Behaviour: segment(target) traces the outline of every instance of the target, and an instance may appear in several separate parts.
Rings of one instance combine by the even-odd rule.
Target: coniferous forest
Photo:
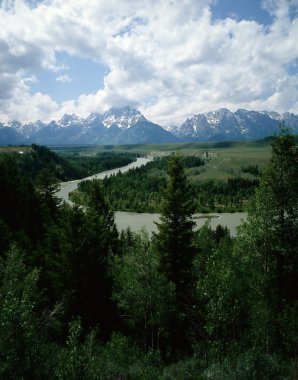
[[[102,179],[102,185],[105,196],[111,208],[116,211],[147,212],[161,212],[163,199],[163,195],[167,185],[166,173],[170,156],[156,158],[145,166],[131,169],[125,174],[119,172],[115,175]],[[243,211],[247,201],[252,194],[259,183],[258,177],[261,175],[257,166],[242,167],[242,172],[246,173],[248,172],[253,173],[253,178],[245,178],[238,176],[231,177],[226,180],[213,180],[213,179],[202,181],[197,179],[200,170],[206,163],[202,158],[188,155],[183,157],[183,163],[188,181],[192,184],[189,196],[192,197],[195,205],[195,212],[228,212]],[[93,185],[89,180],[79,182],[78,189],[71,194],[71,199],[76,203],[84,205],[89,192]]]
[[[167,181],[158,189],[160,198],[158,202],[162,216],[158,224],[158,231],[150,237],[145,230],[138,233],[117,230],[104,185],[95,181],[89,182],[84,208],[64,203],[55,195],[59,186],[57,180],[79,175],[72,165],[63,170],[61,162],[54,165],[60,174],[38,163],[32,154],[25,162],[16,155],[3,153],[0,157],[1,186],[0,209],[0,379],[207,379],[298,379],[298,150],[295,139],[285,127],[281,125],[280,134],[272,140],[272,154],[270,164],[246,205],[248,220],[241,225],[235,238],[231,237],[227,228],[219,227],[213,231],[208,223],[195,232],[192,216],[196,209],[200,194],[187,179],[183,158],[175,153],[167,160]],[[45,156],[46,148],[34,147],[36,153],[40,148]],[[256,172],[256,167],[245,169]]]

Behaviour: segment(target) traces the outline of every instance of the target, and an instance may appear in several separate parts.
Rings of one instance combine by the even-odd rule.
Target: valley
[[[270,158],[269,141],[265,140],[258,141],[217,143],[191,143],[144,145],[104,146],[59,147],[53,148],[60,155],[67,157],[74,152],[82,157],[87,157],[108,152],[122,154],[127,153],[151,157],[153,161],[145,167],[129,171],[124,177],[114,171],[111,177],[105,179],[103,174],[101,183],[107,199],[111,207],[114,211],[146,213],[159,213],[162,202],[162,195],[166,182],[166,170],[167,162],[171,154],[178,153],[183,156],[186,167],[186,175],[193,188],[193,195],[196,200],[196,213],[204,213],[243,212],[248,199],[258,184],[259,179]],[[88,191],[88,182],[80,181],[78,190],[71,194],[72,201],[84,204],[84,198]]]
[[[15,362],[20,357],[24,362],[19,373],[34,373],[33,379],[56,371],[60,376],[47,378],[76,378],[79,373],[86,379],[105,378],[165,379],[184,378],[199,379],[201,373],[209,376],[220,361],[226,361],[226,369],[221,370],[222,377],[249,378],[251,373],[257,373],[257,378],[268,379],[267,373],[274,374],[273,378],[293,378],[295,355],[295,320],[297,296],[295,288],[297,268],[297,139],[282,128],[278,138],[244,142],[182,143],[157,145],[91,146],[54,147],[50,149],[37,145],[0,148],[1,185],[2,195],[0,202],[0,310],[1,352],[13,354],[4,358],[5,366],[3,373],[15,371]],[[282,322],[273,331],[270,322],[273,317]],[[283,288],[276,287],[276,278],[282,272]],[[275,340],[282,335],[282,350]],[[234,370],[236,360],[242,370]],[[265,352],[269,344],[272,354]],[[283,307],[276,313],[276,304]],[[28,366],[32,357],[37,360]],[[269,369],[263,377],[264,367]]]
[[[157,231],[156,222],[159,222],[160,218],[160,214],[155,213],[135,212],[123,212],[115,210],[115,221],[119,231],[129,228],[134,232],[138,232],[144,228],[150,234]],[[60,188],[56,195],[56,196],[73,205],[71,193],[74,193],[82,181],[102,180],[109,177],[117,175],[117,173],[126,173],[131,170],[135,169],[147,164],[153,160],[150,158],[136,158],[138,159],[134,162],[125,166],[102,172],[80,180],[74,180],[60,183]],[[196,229],[201,228],[206,221],[209,220],[211,228],[215,229],[219,224],[229,229],[232,236],[236,236],[236,229],[242,221],[246,219],[246,214],[243,212],[236,212],[232,213],[208,214],[194,214],[193,219],[196,225]]]

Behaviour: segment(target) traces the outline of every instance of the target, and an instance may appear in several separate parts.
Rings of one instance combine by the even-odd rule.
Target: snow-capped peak
[[[19,121],[13,120],[9,120],[6,124],[7,127],[9,127],[19,130],[22,126],[22,125]]]
[[[219,125],[219,124],[223,118],[227,118],[226,119],[230,118],[234,116],[232,112],[229,110],[225,108],[220,108],[219,110],[213,111],[208,112],[204,114],[210,126],[215,126]]]
[[[81,118],[74,114],[70,115],[69,114],[65,114],[62,118],[62,119],[57,122],[58,126],[64,127],[68,127],[75,124],[82,124],[84,121],[85,120]]]
[[[141,120],[146,120],[142,114],[138,110],[134,109],[132,109],[128,106],[121,108],[112,108],[104,113],[102,116],[102,121],[105,127],[109,128],[113,125],[115,125],[120,128],[123,129],[127,129],[129,128],[136,123]]]

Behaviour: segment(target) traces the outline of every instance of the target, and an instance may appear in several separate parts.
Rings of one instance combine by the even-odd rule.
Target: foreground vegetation
[[[106,201],[103,189],[99,182],[91,182],[85,211],[60,202],[55,196],[57,186],[49,177],[39,174],[43,181],[33,181],[22,172],[14,155],[0,156],[2,198],[0,202],[0,377],[4,379],[280,379],[297,379],[298,301],[297,276],[298,272],[297,237],[298,209],[298,150],[294,139],[283,126],[280,136],[273,140],[271,164],[261,178],[259,187],[247,206],[248,220],[241,227],[236,238],[231,238],[228,230],[220,227],[213,231],[208,224],[196,232],[191,216],[196,206],[192,187],[188,180],[181,156],[172,155],[167,164],[167,179],[164,191],[158,232],[150,239],[145,231],[135,234],[128,230],[119,234],[114,222],[114,216]]]

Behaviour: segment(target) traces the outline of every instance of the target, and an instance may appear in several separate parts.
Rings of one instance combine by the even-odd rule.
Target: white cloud
[[[63,82],[71,82],[72,80],[72,78],[67,74],[66,74],[56,77],[56,81]]]
[[[23,0],[16,0],[13,7],[0,9],[0,18],[3,26],[0,31],[0,119],[15,118],[24,121],[39,119],[48,120],[66,113],[75,113],[84,116],[93,111],[101,111],[112,106],[132,105],[140,108],[149,119],[162,124],[179,123],[192,114],[222,107],[232,108],[267,109],[298,112],[297,94],[298,74],[288,73],[288,66],[298,58],[298,24],[296,0],[267,0],[262,2],[275,18],[273,24],[267,27],[250,20],[237,20],[230,18],[213,22],[209,6],[212,0],[154,0],[150,2],[143,0],[104,1],[58,0],[48,1],[31,8]],[[108,66],[109,70],[104,79],[104,88],[92,94],[82,94],[79,98],[70,100],[59,105],[46,94],[30,94],[30,82],[27,78],[33,78],[39,70],[49,70],[57,73],[56,80],[67,82],[72,78],[59,72],[66,66],[56,58],[61,51],[73,56],[84,57]]]

